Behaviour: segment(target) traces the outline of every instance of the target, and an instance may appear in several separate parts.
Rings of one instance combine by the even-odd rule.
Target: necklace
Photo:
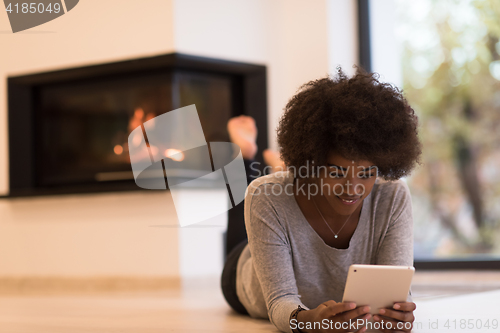
[[[332,233],[333,233],[335,238],[337,239],[338,237],[338,235],[349,220],[352,215],[354,212],[350,214],[348,218],[344,223],[338,232],[339,233],[335,233],[330,226],[319,209],[314,200],[313,198],[312,201],[318,212],[322,218],[324,222]]]

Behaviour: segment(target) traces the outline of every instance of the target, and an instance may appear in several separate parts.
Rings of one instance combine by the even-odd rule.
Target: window
[[[420,119],[420,135],[424,145],[423,164],[406,180],[412,192],[414,213],[415,260],[452,260],[484,261],[493,260],[498,264],[500,257],[500,26],[500,3],[496,0],[421,0],[417,1],[397,0],[371,0],[370,8],[371,70],[383,74],[381,79],[401,87]]]

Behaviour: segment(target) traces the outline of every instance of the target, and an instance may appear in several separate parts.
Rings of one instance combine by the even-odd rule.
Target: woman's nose
[[[349,196],[358,196],[363,194],[364,192],[364,186],[361,182],[357,177],[348,176],[344,178],[343,185],[343,189],[345,194]]]

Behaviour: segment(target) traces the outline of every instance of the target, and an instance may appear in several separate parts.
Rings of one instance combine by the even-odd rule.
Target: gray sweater
[[[249,243],[243,251],[238,261],[236,282],[238,298],[252,317],[269,319],[282,332],[291,332],[289,321],[290,314],[298,305],[311,310],[327,300],[342,301],[348,269],[351,264],[405,265],[413,267],[413,224],[411,198],[409,190],[405,182],[401,180],[389,182],[379,178],[368,196],[364,199],[359,222],[347,249],[338,249],[328,246],[309,224],[300,209],[293,194],[293,175],[289,172],[280,172],[255,179],[247,189],[245,204],[245,220]],[[412,301],[410,292],[407,301]]]

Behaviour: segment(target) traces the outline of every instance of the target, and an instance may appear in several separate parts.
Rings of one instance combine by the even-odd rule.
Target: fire
[[[117,155],[121,155],[123,152],[123,147],[120,145],[115,145],[113,151],[114,149],[114,153]]]
[[[169,158],[175,161],[180,161],[184,160],[184,155],[182,152],[182,151],[175,149],[166,149],[164,152],[165,157]]]

